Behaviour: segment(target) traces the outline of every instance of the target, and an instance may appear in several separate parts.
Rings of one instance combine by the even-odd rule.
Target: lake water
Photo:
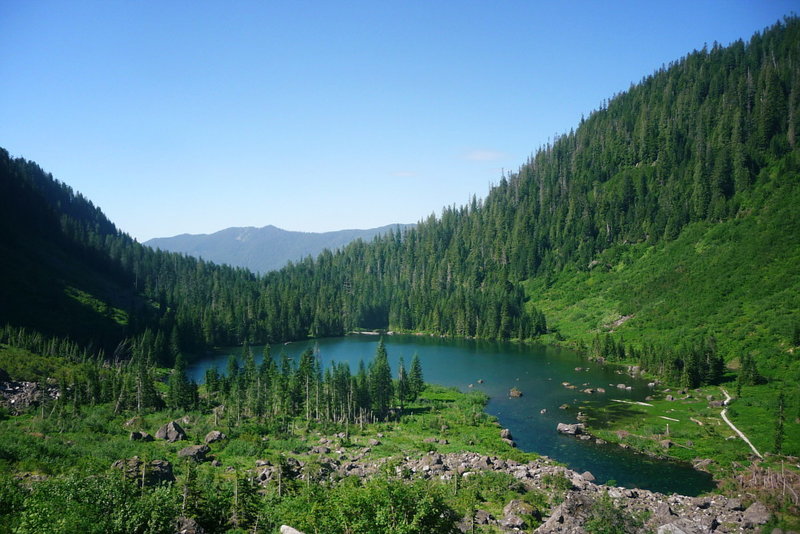
[[[596,365],[567,350],[552,347],[472,340],[456,340],[417,336],[393,335],[384,338],[392,370],[396,375],[398,359],[403,356],[407,368],[414,353],[419,355],[426,382],[458,387],[462,392],[472,388],[485,392],[490,398],[485,411],[497,417],[502,426],[510,429],[519,448],[548,456],[579,472],[590,471],[600,483],[612,480],[618,485],[662,492],[695,495],[715,488],[711,476],[680,463],[658,460],[611,445],[601,445],[556,433],[558,422],[574,423],[578,404],[607,403],[612,399],[643,400],[650,392],[645,381],[618,374],[613,367]],[[379,340],[377,336],[357,335],[341,338],[329,338],[272,347],[272,356],[277,359],[282,351],[294,359],[309,347],[316,347],[324,370],[332,361],[347,361],[354,373],[360,360],[366,363],[373,358]],[[214,355],[197,362],[189,368],[189,377],[201,383],[206,369],[213,365],[223,373],[229,354],[241,355],[240,347]],[[607,393],[590,395],[579,391],[587,387],[604,387]],[[515,386],[524,393],[521,398],[509,398],[508,391]],[[615,388],[619,382],[631,386],[630,391]],[[570,382],[580,389],[566,389],[561,382]],[[558,409],[563,403],[574,407],[567,411]],[[262,347],[252,347],[259,360]]]

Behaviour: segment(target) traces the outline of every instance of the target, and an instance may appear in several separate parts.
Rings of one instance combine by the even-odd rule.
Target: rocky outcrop
[[[282,525],[280,528],[280,534],[305,534],[302,532],[297,530],[292,527],[286,525]]]
[[[122,471],[125,477],[134,482],[140,486],[154,486],[161,483],[174,482],[175,480],[171,463],[165,460],[154,460],[148,463],[141,460],[137,455],[131,458],[118,460],[113,463],[111,467]]]
[[[177,526],[176,530],[177,534],[205,534],[205,530],[199,525],[195,519],[191,518],[184,517],[180,517],[177,522]]]
[[[161,439],[173,442],[186,439],[186,434],[182,427],[178,423],[177,421],[172,421],[159,428],[155,435],[156,439]]]
[[[30,407],[37,406],[43,401],[57,399],[60,395],[58,388],[53,385],[41,385],[37,382],[15,381],[0,381],[0,406],[5,406],[11,414],[18,415],[28,410]]]
[[[526,463],[468,452],[445,454],[431,452],[420,456],[398,459],[384,458],[372,461],[343,461],[328,459],[321,463],[315,461],[313,473],[301,460],[287,458],[282,476],[332,481],[349,476],[371,477],[385,470],[390,461],[398,475],[430,479],[451,480],[455,477],[469,477],[483,471],[505,472],[511,475],[529,491],[537,491],[552,495],[558,493],[556,501],[561,503],[549,510],[537,510],[521,500],[511,500],[505,506],[502,517],[495,517],[480,509],[471,517],[465,517],[460,523],[463,532],[468,532],[472,525],[492,525],[504,532],[517,532],[529,528],[535,522],[544,521],[535,532],[542,534],[584,532],[584,525],[598,499],[607,493],[616,508],[631,516],[646,517],[642,531],[659,532],[663,534],[723,533],[755,532],[758,527],[769,520],[769,513],[762,504],[754,504],[745,509],[740,500],[717,495],[698,497],[662,494],[645,490],[603,486],[595,483],[593,474],[586,472],[582,474],[557,465],[545,457]],[[276,477],[277,466],[258,467],[256,480],[262,484]],[[565,479],[572,486],[567,490],[553,490],[551,482],[555,477]]]

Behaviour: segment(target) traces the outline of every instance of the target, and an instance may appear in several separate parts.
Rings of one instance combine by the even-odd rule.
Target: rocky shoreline
[[[521,532],[532,524],[542,523],[535,531],[540,534],[585,532],[583,527],[598,499],[607,494],[617,508],[626,514],[645,518],[643,529],[660,534],[689,534],[754,532],[771,518],[764,504],[756,502],[746,506],[742,499],[715,495],[699,497],[663,494],[646,490],[598,485],[590,472],[580,473],[568,469],[544,457],[525,463],[468,452],[444,454],[432,452],[417,457],[383,458],[377,460],[345,459],[340,460],[322,455],[318,456],[315,479],[333,481],[349,476],[370,477],[387,470],[400,477],[417,477],[450,481],[456,477],[468,477],[482,471],[506,472],[523,484],[528,491],[541,491],[550,496],[550,503],[556,503],[543,515],[523,501],[511,500],[504,508],[502,517],[495,517],[486,510],[477,510],[473,518],[463,518],[460,524],[461,532],[470,532],[473,525],[493,525],[503,532]],[[277,478],[278,467],[261,460],[255,470],[255,482],[264,485]],[[302,459],[289,458],[283,468],[283,476],[306,477],[305,463]],[[556,477],[567,481],[569,489],[554,489],[551,483]],[[323,455],[327,446],[319,445],[315,451]]]

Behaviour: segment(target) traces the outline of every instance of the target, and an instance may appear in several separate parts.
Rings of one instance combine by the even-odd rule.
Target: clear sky
[[[0,0],[0,144],[14,155],[30,159],[92,200],[122,229],[141,241],[183,233],[209,233],[231,226],[278,226],[289,230],[324,231],[418,221],[448,205],[462,205],[474,194],[482,198],[504,170],[515,170],[554,134],[567,132],[604,101],[665,64],[707,44],[744,40],[797,9],[798,1],[514,1],[218,1],[48,1]]]

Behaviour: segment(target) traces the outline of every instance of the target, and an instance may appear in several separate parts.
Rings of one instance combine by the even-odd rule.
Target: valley
[[[800,529],[800,220],[800,73],[800,19],[793,15],[748,39],[691,51],[608,100],[567,133],[539,148],[517,171],[506,171],[485,197],[450,206],[412,226],[392,228],[262,272],[145,246],[120,229],[90,200],[34,162],[0,151],[0,532],[279,532],[286,524],[305,532],[616,532],[791,532]]]

